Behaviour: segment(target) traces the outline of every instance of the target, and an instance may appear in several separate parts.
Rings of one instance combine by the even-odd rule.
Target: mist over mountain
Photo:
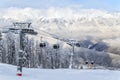
[[[120,12],[110,12],[101,10],[93,9],[85,9],[71,8],[65,7],[67,8],[56,8],[52,7],[47,9],[42,9],[24,8],[11,8],[1,9],[0,18],[0,27],[5,28],[5,26],[13,25],[11,24],[14,22],[32,22],[32,24],[33,28],[39,32],[41,32],[38,30],[43,30],[50,33],[54,34],[62,38],[67,38],[79,40],[84,40],[89,39],[95,42],[102,41],[103,41],[109,44],[109,45],[113,45],[115,46],[119,45],[119,41],[120,41],[119,37],[120,31],[119,27],[120,25]]]

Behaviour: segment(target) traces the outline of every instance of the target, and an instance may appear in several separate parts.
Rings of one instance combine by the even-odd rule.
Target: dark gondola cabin
[[[46,43],[45,42],[41,42],[39,46],[42,48],[46,47]]]
[[[87,66],[88,62],[88,61],[86,61],[85,63]]]
[[[59,49],[59,44],[54,44],[53,47],[55,49]]]
[[[92,66],[94,63],[94,61],[91,61]]]
[[[80,47],[80,43],[78,43],[74,44],[78,47]]]

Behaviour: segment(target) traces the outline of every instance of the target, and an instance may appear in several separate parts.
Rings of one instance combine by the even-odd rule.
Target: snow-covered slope
[[[120,71],[104,70],[85,70],[69,69],[28,69],[24,68],[23,71],[23,76],[21,77],[16,76],[16,68],[17,67],[6,64],[0,64],[0,80],[120,80]]]

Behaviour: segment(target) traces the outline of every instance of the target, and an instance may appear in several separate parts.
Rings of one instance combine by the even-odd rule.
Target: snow
[[[22,77],[16,76],[16,68],[17,70],[16,66],[14,66],[6,64],[0,64],[0,80],[120,80],[120,71],[106,70],[92,70],[88,69],[84,70],[83,68],[83,70],[73,69],[31,69],[23,68],[23,75]]]

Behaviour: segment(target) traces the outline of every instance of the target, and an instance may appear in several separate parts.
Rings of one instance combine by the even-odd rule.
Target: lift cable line
[[[38,30],[40,31],[38,32],[42,32],[49,35],[53,38],[64,42],[71,46],[72,48],[73,45],[77,47],[80,47],[80,45],[79,41],[78,41],[74,39],[68,39],[62,38],[59,36],[45,31],[38,28],[34,28],[37,30]],[[42,33],[38,33],[40,34]]]
[[[15,34],[18,34],[18,32],[19,30],[22,30],[24,33],[28,33],[31,34],[31,33],[36,35],[36,34],[43,34],[44,35],[47,36],[47,37],[50,36],[49,38],[53,38],[53,39],[56,39],[59,40],[68,44],[68,45],[73,46],[73,45],[77,47],[80,47],[80,44],[79,41],[75,40],[75,39],[66,39],[66,38],[61,38],[61,36],[59,36],[46,31],[45,31],[38,28],[32,27],[32,26],[30,26],[31,23],[21,23],[21,24],[18,24],[18,22],[17,23],[13,23],[15,27],[12,28],[3,28],[3,30],[2,33],[7,33],[8,31],[14,32]],[[25,25],[25,28],[24,29],[22,25]],[[26,26],[26,24],[28,24],[29,27]],[[34,30],[36,30],[37,32],[34,32]],[[29,30],[27,29],[26,28],[29,28]],[[21,25],[21,24],[23,24]],[[19,27],[17,28],[17,27]],[[33,29],[35,29],[33,30]],[[74,44],[73,44],[74,43]]]

